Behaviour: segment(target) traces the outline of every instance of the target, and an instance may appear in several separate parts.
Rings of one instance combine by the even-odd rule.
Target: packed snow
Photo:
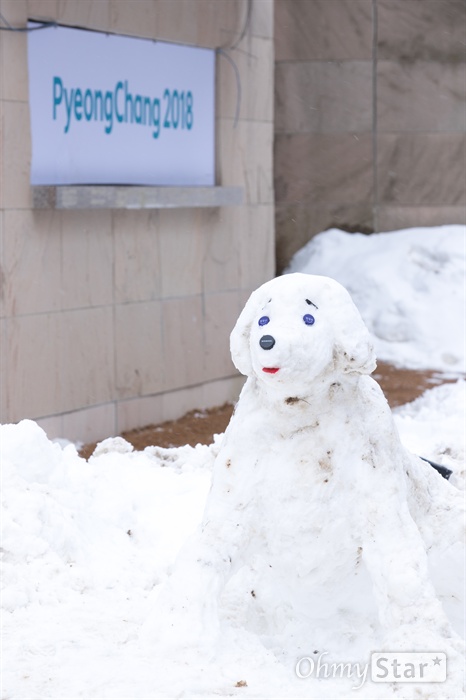
[[[168,633],[166,646],[155,632],[160,591],[169,590],[181,551],[197,534],[211,487],[213,465],[225,448],[225,435],[217,436],[213,445],[165,449],[154,446],[138,453],[120,437],[102,441],[88,462],[79,457],[74,445],[50,441],[35,422],[27,420],[0,427],[0,447],[2,451],[2,700],[38,699],[129,700],[231,697],[258,698],[366,699],[413,698],[411,683],[372,683],[369,654],[360,639],[374,632],[364,617],[345,620],[345,633],[326,638],[327,646],[315,647],[313,626],[295,623],[282,637],[268,627],[269,622],[280,624],[280,603],[290,592],[271,577],[262,576],[269,610],[276,610],[278,620],[251,619],[240,592],[253,604],[258,601],[250,568],[238,571],[224,598],[223,634],[218,638],[212,626],[196,646]],[[423,344],[417,335],[375,343],[385,352],[384,359],[399,359],[399,363],[458,371],[464,357],[455,321],[443,327],[435,346],[423,315],[441,323],[453,307],[460,311],[460,251],[450,240],[464,234],[458,226],[428,231],[422,239],[423,253],[410,256],[417,267],[420,259],[434,261],[445,251],[442,281],[432,271],[432,295],[418,281],[413,293],[410,283],[417,275],[410,273],[403,241],[411,232],[402,232],[397,262],[379,279],[390,280],[391,295],[405,288],[403,319],[422,317],[417,328],[426,333]],[[465,383],[462,379],[431,389],[415,401],[394,411],[394,420],[404,446],[453,470],[450,489],[464,489]],[[368,277],[372,291],[363,302],[363,315],[372,333],[379,308],[401,309]],[[338,257],[340,270],[352,268],[354,277],[362,276],[346,258],[355,252],[345,244],[347,233],[336,248],[330,231],[328,259]],[[194,603],[203,605],[209,593],[199,587],[196,570],[187,568],[184,584]],[[463,697],[444,683],[425,684],[425,692],[415,697],[452,699]],[[378,260],[396,260],[394,234],[379,234]],[[448,564],[438,586],[447,591],[457,583]],[[427,535],[446,544],[456,539],[456,532],[434,532]],[[286,563],[291,586],[296,563],[291,556]],[[279,522],[265,512],[269,529]],[[243,443],[244,452],[257,449],[257,444]],[[359,309],[362,295],[350,290]],[[445,605],[451,621],[458,611]],[[434,294],[450,301],[444,309]],[[453,626],[461,632],[461,619],[455,618]],[[320,242],[321,256],[326,257],[326,243]],[[444,246],[440,245],[440,233],[448,234]],[[311,274],[338,274],[313,269]],[[376,265],[374,256],[365,274]],[[327,437],[340,441],[341,434]]]
[[[293,258],[286,272],[302,272],[332,277],[348,289],[374,339],[377,357],[402,367],[438,369],[448,372],[465,372],[466,276],[466,227],[458,224],[440,227],[417,228],[370,235],[352,234],[336,229],[325,231],[312,238]]]

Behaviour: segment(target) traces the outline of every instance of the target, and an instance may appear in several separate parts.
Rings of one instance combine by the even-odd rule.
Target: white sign
[[[215,52],[211,50],[62,27],[52,27],[28,33],[29,84],[32,144],[31,185],[116,184],[203,186],[214,185],[214,104]]]

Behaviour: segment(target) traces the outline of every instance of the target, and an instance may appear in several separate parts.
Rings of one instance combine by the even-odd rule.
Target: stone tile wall
[[[466,222],[466,4],[461,0],[447,0],[441,3],[434,0],[378,0],[377,95],[377,226],[380,231],[421,224],[430,225]]]
[[[275,0],[276,71],[275,88],[275,169],[277,261],[279,271],[288,263],[292,254],[316,233],[332,226],[361,231],[388,230],[409,226],[466,223],[466,163],[465,142],[466,120],[466,4],[459,0]]]
[[[51,20],[70,25],[215,48],[221,47],[236,64],[241,83],[241,104],[238,116],[236,72],[224,55],[217,56],[217,184],[244,187],[244,205],[220,208],[142,210],[34,211],[29,181],[30,145],[26,34],[0,31],[0,244],[1,266],[0,323],[0,410],[2,423],[35,418],[51,435],[86,441],[104,438],[129,428],[180,416],[185,411],[236,399],[242,381],[230,361],[229,334],[249,292],[274,274],[273,127],[273,0],[255,2],[243,37],[234,49],[228,49],[240,39],[247,16],[247,0],[58,0],[0,0],[0,12],[12,26],[24,26],[28,18]]]

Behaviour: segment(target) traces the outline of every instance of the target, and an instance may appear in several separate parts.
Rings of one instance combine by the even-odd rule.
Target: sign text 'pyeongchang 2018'
[[[214,185],[214,89],[215,51],[55,26],[29,34],[29,71],[32,149],[31,184],[101,184],[192,185]]]
[[[103,122],[105,134],[111,134],[115,123],[126,124],[137,124],[150,127],[152,138],[158,138],[162,129],[192,129],[194,116],[192,92],[165,89],[162,98],[136,94],[131,91],[127,80],[117,82],[113,90],[108,90],[73,87],[67,87],[60,76],[53,76],[53,119],[57,120],[61,113],[65,115],[64,133],[68,133],[73,122],[82,120]]]

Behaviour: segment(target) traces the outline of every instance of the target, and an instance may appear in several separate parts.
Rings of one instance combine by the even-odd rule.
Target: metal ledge
[[[166,187],[134,186],[68,185],[64,186],[33,186],[33,208],[38,209],[46,209],[69,210],[80,209],[84,210],[101,209],[145,209],[178,208],[217,207],[239,205],[243,203],[243,187]]]

